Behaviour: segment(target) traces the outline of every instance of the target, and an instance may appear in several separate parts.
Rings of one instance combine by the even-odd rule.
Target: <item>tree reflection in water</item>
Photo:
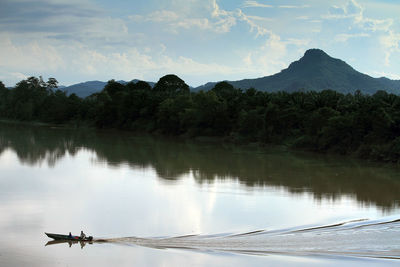
[[[266,187],[282,188],[293,194],[308,192],[317,200],[328,199],[335,200],[344,195],[352,196],[363,205],[376,205],[385,212],[399,207],[398,198],[400,190],[400,176],[399,168],[392,165],[386,166],[334,156],[295,152],[288,152],[278,148],[249,148],[223,144],[187,141],[159,137],[139,136],[124,132],[79,130],[2,123],[0,129],[0,153],[8,149],[14,151],[22,164],[37,165],[45,162],[50,166],[55,166],[57,162],[68,154],[73,156],[82,149],[93,151],[97,156],[97,162],[104,163],[114,167],[127,164],[132,168],[153,168],[162,180],[174,180],[181,179],[185,174],[192,173],[198,184],[211,183],[216,179],[222,180],[226,179],[237,180],[251,190]]]

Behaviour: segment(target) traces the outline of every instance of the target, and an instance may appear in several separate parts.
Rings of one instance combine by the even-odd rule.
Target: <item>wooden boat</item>
[[[93,241],[93,237],[91,236],[83,238],[79,237],[81,236],[77,236],[71,235],[73,236],[59,234],[47,233],[45,233],[48,237],[54,239],[54,240],[67,241]]]

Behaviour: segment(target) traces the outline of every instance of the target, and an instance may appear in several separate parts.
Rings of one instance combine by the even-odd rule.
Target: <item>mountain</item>
[[[259,90],[272,92],[279,91],[285,91],[289,92],[298,91],[320,91],[326,89],[331,89],[343,93],[354,93],[357,89],[366,94],[372,94],[379,90],[384,90],[390,93],[400,94],[400,80],[391,80],[387,78],[374,78],[365,74],[358,72],[345,62],[339,59],[333,58],[320,49],[311,49],[306,51],[302,58],[290,64],[289,67],[274,75],[253,79],[247,79],[236,81],[226,81],[237,88],[247,89],[252,87]],[[214,87],[216,83],[208,83],[194,89],[196,90],[208,90]]]
[[[89,81],[67,86],[61,86],[58,88],[68,93],[66,94],[68,95],[73,94],[73,93],[82,98],[86,97],[94,93],[100,92],[104,88],[107,83],[108,82],[96,81]],[[156,84],[153,82],[146,82],[152,87]],[[120,79],[119,83],[124,84],[129,83]],[[130,82],[132,82],[136,83],[140,80],[135,79]]]
[[[76,84],[62,88],[63,91],[67,92],[68,95],[73,94],[73,93],[80,97],[86,97],[94,93],[101,91],[107,83],[106,82],[98,81],[86,81],[88,82],[84,82]]]
[[[384,90],[390,93],[400,94],[400,80],[391,80],[385,77],[379,78],[374,78],[365,74],[358,72],[345,62],[339,59],[333,58],[320,49],[310,49],[305,52],[303,57],[289,65],[289,67],[274,75],[253,79],[247,79],[235,81],[226,81],[237,88],[247,89],[252,87],[258,90],[271,92],[282,91],[292,92],[295,91],[320,91],[326,89],[331,89],[343,93],[353,93],[358,90],[365,94],[372,94],[379,90]],[[81,97],[86,97],[103,89],[107,82],[97,81],[89,81],[61,88],[69,95],[73,93]],[[191,91],[208,90],[213,88],[217,82],[210,82],[195,88],[190,87]],[[148,82],[152,87],[156,84],[153,82]],[[117,81],[123,84],[128,83],[125,81]],[[136,79],[131,81],[137,83],[139,80]]]

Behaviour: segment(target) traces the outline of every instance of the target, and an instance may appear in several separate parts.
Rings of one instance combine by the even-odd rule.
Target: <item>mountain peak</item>
[[[309,63],[313,64],[330,61],[334,61],[335,60],[322,50],[321,49],[317,49],[313,48],[315,49],[310,49],[306,51],[304,55],[299,61],[303,63]]]
[[[357,71],[344,61],[340,59],[332,57],[320,49],[314,48],[306,51],[300,59],[291,63],[287,68],[278,73],[273,75],[255,79],[248,79],[228,82],[236,88],[246,89],[251,87],[259,90],[272,92],[281,91],[293,92],[294,91],[320,91],[326,89],[334,90],[345,94],[354,92],[361,89],[363,93],[372,94],[379,90],[385,90],[391,93],[399,94],[400,90],[400,81],[396,81],[373,78]]]
[[[329,57],[323,50],[314,48],[312,49],[310,49],[305,52],[304,57],[323,57],[327,56]]]
[[[291,63],[288,68],[281,72],[299,72],[303,75],[309,75],[312,73],[318,73],[322,71],[322,65],[324,69],[325,68],[329,68],[333,66],[338,64],[342,67],[347,64],[339,60],[335,59],[331,57],[322,50],[314,48],[306,51],[303,57],[298,60]]]

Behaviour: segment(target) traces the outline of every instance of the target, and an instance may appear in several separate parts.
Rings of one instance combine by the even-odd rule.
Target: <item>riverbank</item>
[[[72,127],[94,127],[98,129],[116,129],[126,131],[183,138],[214,140],[236,144],[281,145],[292,148],[323,153],[332,153],[352,156],[374,161],[400,163],[400,96],[379,91],[372,95],[365,95],[358,92],[351,94],[344,94],[330,90],[299,92],[266,92],[253,89],[244,90],[236,88],[225,82],[218,83],[210,91],[192,92],[184,81],[174,75],[165,75],[153,88],[144,82],[121,84],[113,80],[109,81],[102,91],[82,99],[73,94],[67,95],[61,91],[53,91],[50,84],[37,84],[38,79],[33,77],[21,82],[12,90],[2,90],[0,100],[0,114],[2,118],[36,122],[47,122],[61,125],[66,124]]]
[[[83,130],[85,131],[115,135],[115,134],[127,136],[131,135],[136,136],[149,136],[149,137],[175,140],[183,142],[189,141],[201,144],[217,145],[221,145],[225,147],[230,147],[238,149],[251,150],[255,150],[253,149],[264,151],[271,150],[284,152],[307,153],[347,158],[353,160],[360,160],[375,163],[379,163],[399,165],[399,162],[395,162],[388,160],[380,160],[376,158],[371,158],[360,156],[359,152],[355,152],[350,154],[342,154],[335,151],[318,151],[305,147],[295,145],[294,140],[289,140],[285,143],[265,143],[252,141],[242,137],[234,136],[223,137],[219,136],[190,136],[186,134],[177,136],[163,134],[159,132],[150,132],[117,129],[113,128],[103,129],[99,129],[94,126],[87,123],[73,124],[75,123],[56,124],[40,122],[34,121],[36,122],[9,120],[0,120],[0,124],[21,125],[36,127],[44,127],[71,130]]]

